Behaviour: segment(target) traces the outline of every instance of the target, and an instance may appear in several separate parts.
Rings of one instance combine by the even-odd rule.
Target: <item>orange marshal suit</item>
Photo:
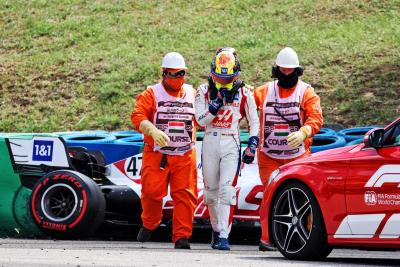
[[[192,233],[192,228],[194,211],[197,204],[197,177],[196,154],[195,149],[190,150],[183,155],[167,155],[167,163],[164,170],[160,169],[160,164],[163,153],[154,150],[154,142],[151,136],[144,135],[144,144],[141,175],[142,191],[141,202],[143,211],[141,216],[144,227],[150,230],[157,228],[161,222],[163,199],[168,193],[168,183],[170,186],[170,194],[172,198],[174,207],[173,212],[172,240],[175,242],[181,238],[189,238]],[[156,112],[156,100],[153,88],[149,86],[145,91],[138,96],[134,110],[131,115],[131,120],[136,130],[139,130],[140,123],[144,120],[148,120],[153,123],[153,119]],[[183,96],[183,90],[176,92],[167,91],[168,95],[179,98]],[[194,121],[193,124],[193,141],[196,135]]]

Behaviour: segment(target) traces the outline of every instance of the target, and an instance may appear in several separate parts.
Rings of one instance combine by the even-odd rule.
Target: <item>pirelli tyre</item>
[[[274,198],[273,205],[271,211],[270,222],[274,243],[282,254],[288,259],[303,260],[319,260],[327,257],[332,249],[327,242],[327,235],[324,222],[320,208],[311,190],[303,184],[298,182],[294,182],[284,186]]]
[[[81,238],[93,234],[104,220],[105,210],[105,199],[98,185],[90,178],[78,172],[69,170],[57,170],[49,173],[39,180],[33,189],[30,203],[30,207],[34,220],[41,229],[47,234],[54,238],[69,239]]]

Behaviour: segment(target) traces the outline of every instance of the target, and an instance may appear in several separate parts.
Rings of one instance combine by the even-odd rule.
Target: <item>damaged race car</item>
[[[119,225],[140,225],[141,206],[140,201],[141,192],[140,175],[143,141],[128,144],[114,143],[102,144],[86,143],[78,146],[67,144],[63,138],[53,134],[0,134],[0,186],[3,191],[0,197],[0,234],[4,236],[39,236],[44,234],[56,238],[83,238],[93,234],[104,222]],[[262,196],[262,187],[256,163],[243,167],[236,189],[238,198],[234,218],[234,224],[241,223],[259,226],[259,208]],[[203,184],[201,172],[201,153],[198,153],[198,205],[195,211],[195,225],[208,225],[208,214],[206,206],[203,202]],[[166,223],[172,218],[173,203],[169,194],[163,200],[163,218]],[[201,140],[196,145],[201,152]]]
[[[281,167],[272,173],[269,179],[266,196],[261,205],[262,243],[265,248],[275,245],[284,256],[290,259],[305,260],[322,259],[328,256],[333,247],[353,247],[373,249],[400,249],[400,116],[385,128],[372,129],[364,136],[364,143],[316,153],[309,157],[292,162]]]

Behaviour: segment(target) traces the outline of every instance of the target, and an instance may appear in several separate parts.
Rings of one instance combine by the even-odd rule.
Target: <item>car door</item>
[[[369,147],[356,148],[350,166],[349,176],[346,182],[346,202],[348,215],[346,219],[353,238],[376,238],[380,239],[391,238],[398,238],[400,235],[400,117],[396,123],[392,124],[385,130],[381,144],[382,146],[377,148]]]

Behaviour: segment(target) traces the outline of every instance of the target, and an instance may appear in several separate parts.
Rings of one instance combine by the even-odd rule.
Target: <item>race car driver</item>
[[[162,216],[163,197],[167,196],[168,182],[170,187],[170,193],[174,205],[173,210],[172,239],[177,249],[190,249],[189,239],[192,233],[192,224],[195,208],[197,204],[197,176],[196,159],[194,143],[195,141],[194,110],[195,91],[192,86],[185,84],[186,67],[184,58],[178,53],[172,52],[165,55],[162,62],[162,81],[149,87],[138,96],[134,110],[131,115],[131,120],[135,128],[144,134],[144,144],[141,175],[142,192],[141,201],[143,211],[141,216],[143,224],[137,236],[138,242],[145,242],[149,240],[153,231],[159,226]]]
[[[202,170],[204,182],[204,201],[208,208],[213,231],[211,245],[212,249],[230,250],[228,238],[231,226],[234,206],[236,202],[236,192],[235,187],[241,165],[239,123],[243,117],[247,117],[250,134],[248,145],[243,154],[243,163],[249,163],[253,161],[259,141],[258,135],[259,127],[258,117],[253,95],[243,81],[239,79],[240,65],[235,49],[226,47],[217,50],[212,61],[210,75],[207,83],[200,85],[197,91],[195,103],[196,111],[196,119],[199,125],[206,128],[202,146]]]
[[[323,123],[322,112],[320,106],[320,99],[311,86],[299,79],[303,72],[303,68],[300,66],[297,54],[292,48],[286,47],[279,52],[276,59],[276,66],[272,66],[272,73],[273,81],[259,87],[255,90],[254,95],[257,108],[260,112],[260,136],[261,142],[257,154],[260,177],[265,190],[269,178],[272,172],[282,165],[297,159],[311,154],[310,149],[312,141],[311,137],[315,135],[320,129]],[[260,250],[267,250],[269,245],[264,243],[261,237]],[[260,217],[265,216],[262,212],[263,201],[260,210]],[[264,190],[264,196],[268,193]]]

